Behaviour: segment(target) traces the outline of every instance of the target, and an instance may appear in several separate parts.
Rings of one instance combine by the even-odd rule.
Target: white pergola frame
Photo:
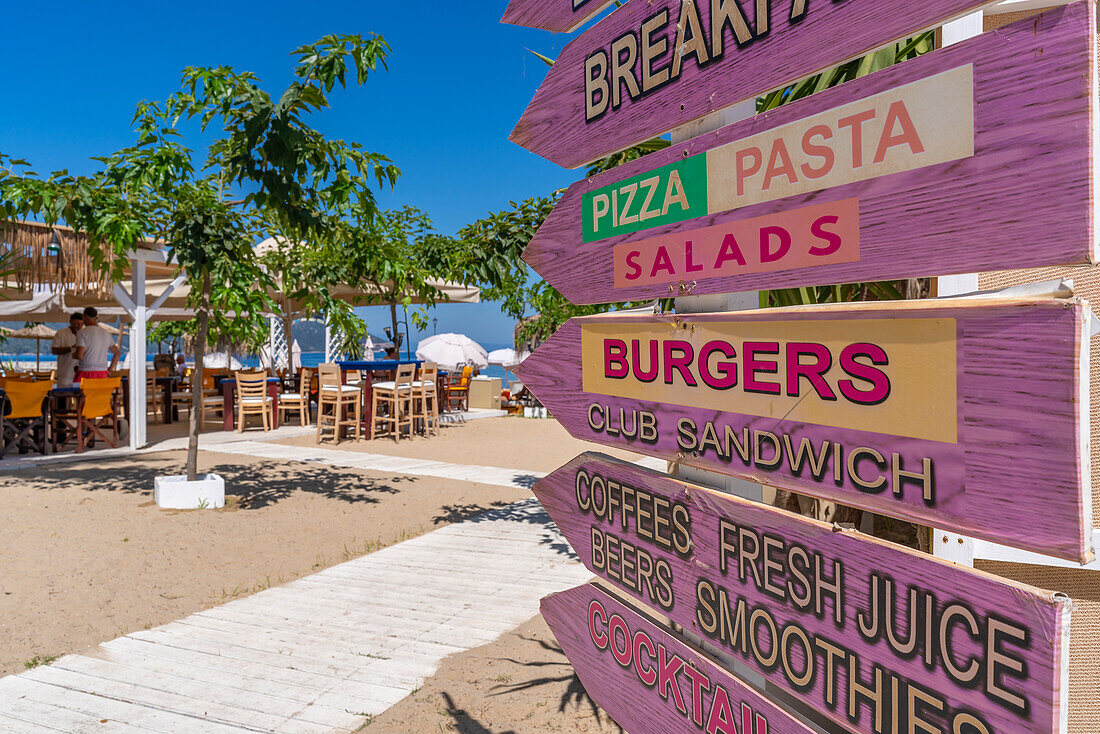
[[[179,274],[151,304],[147,304],[146,281],[146,263],[170,264],[166,252],[141,250],[130,254],[131,272],[131,294],[120,284],[114,284],[113,292],[117,301],[131,318],[128,362],[131,378],[129,382],[129,445],[132,450],[142,448],[147,442],[147,412],[144,408],[147,402],[147,381],[139,377],[145,373],[147,354],[146,346],[148,322],[186,279],[185,274]]]

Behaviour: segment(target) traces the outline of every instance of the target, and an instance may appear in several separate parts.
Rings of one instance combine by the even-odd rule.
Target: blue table
[[[404,360],[375,360],[367,361],[363,360],[341,361],[336,362],[342,371],[392,371],[396,370],[398,366],[412,364],[419,368],[423,363],[423,360],[408,359]]]

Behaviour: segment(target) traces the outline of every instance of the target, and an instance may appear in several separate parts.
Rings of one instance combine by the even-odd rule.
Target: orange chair
[[[446,403],[448,411],[456,407],[462,410],[468,410],[468,399],[470,380],[472,376],[473,368],[469,366],[464,366],[460,377],[450,376],[446,389]]]
[[[6,379],[3,386],[9,410],[0,410],[0,434],[3,444],[0,448],[0,459],[12,448],[20,449],[32,449],[44,455],[47,453],[47,432],[48,396],[53,387],[51,382],[34,382]]]
[[[80,384],[82,395],[78,427],[77,453],[81,453],[85,447],[93,445],[97,436],[113,448],[119,445],[118,406],[118,392],[121,386],[121,378],[83,378]]]

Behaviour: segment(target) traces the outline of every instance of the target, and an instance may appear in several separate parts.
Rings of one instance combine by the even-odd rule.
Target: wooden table
[[[234,408],[236,388],[236,380],[232,377],[220,378],[221,382],[220,386],[223,398],[224,431],[235,431],[235,413]],[[277,429],[279,425],[278,399],[281,379],[277,377],[268,377],[267,382],[267,391],[272,400],[272,428]]]

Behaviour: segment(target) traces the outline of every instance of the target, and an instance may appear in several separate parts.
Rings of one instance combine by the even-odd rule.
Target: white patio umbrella
[[[429,362],[433,362],[439,365],[443,370],[453,371],[465,366],[471,366],[481,369],[489,365],[488,354],[481,346],[467,336],[460,334],[447,333],[434,336],[425,339],[418,344],[416,351],[417,358]]]
[[[203,355],[203,364],[204,368],[215,369],[222,369],[239,370],[243,369],[241,363],[235,358],[223,352],[216,352]]]
[[[509,371],[523,362],[531,354],[527,351],[519,352],[510,348],[505,348],[492,351],[488,355],[488,364],[499,365]]]

